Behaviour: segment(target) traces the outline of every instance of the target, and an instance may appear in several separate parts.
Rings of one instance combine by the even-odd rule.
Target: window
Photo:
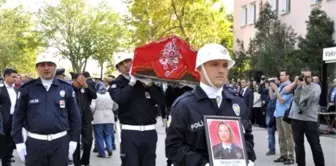
[[[245,6],[243,6],[241,12],[241,26],[245,26],[247,23],[247,7]]]
[[[312,4],[316,4],[320,2],[322,2],[322,0],[312,0]]]
[[[281,0],[282,2],[281,13],[284,14],[290,12],[291,0]]]
[[[277,4],[278,0],[268,0],[268,2],[271,6],[273,11],[276,11],[277,9]]]
[[[257,4],[253,3],[249,5],[248,14],[248,23],[251,24],[255,23],[256,17],[256,5]]]

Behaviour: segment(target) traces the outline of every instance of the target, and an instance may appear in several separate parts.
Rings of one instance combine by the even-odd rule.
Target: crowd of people
[[[156,130],[157,117],[160,111],[167,134],[165,145],[167,164],[177,166],[191,165],[196,166],[206,166],[210,164],[204,127],[203,122],[203,115],[210,115],[239,117],[242,123],[247,165],[252,166],[257,157],[254,151],[254,140],[252,132],[252,125],[268,129],[268,147],[267,156],[275,155],[275,131],[279,133],[280,158],[273,160],[288,165],[296,163],[300,166],[305,166],[304,134],[312,148],[315,165],[324,166],[324,158],[319,139],[318,119],[319,101],[321,90],[318,82],[318,77],[313,77],[310,68],[302,69],[301,77],[297,76],[291,82],[289,73],[284,70],[279,71],[279,76],[268,78],[262,76],[260,80],[251,80],[244,78],[228,81],[228,71],[235,63],[230,57],[227,50],[219,44],[207,44],[198,51],[195,70],[199,72],[201,78],[198,85],[192,86],[157,83],[150,79],[136,77],[129,73],[132,65],[132,56],[117,56],[114,60],[116,69],[121,73],[118,77],[109,76],[102,80],[92,79],[89,72],[79,73],[71,73],[71,79],[66,77],[64,68],[57,70],[57,64],[55,60],[44,54],[38,56],[36,62],[36,69],[39,77],[35,79],[30,79],[19,74],[16,70],[9,68],[5,69],[3,75],[3,81],[0,85],[0,110],[1,114],[0,133],[0,155],[3,166],[11,166],[13,152],[15,148],[20,158],[28,166],[54,166],[67,165],[72,163],[76,166],[89,166],[92,151],[98,153],[96,157],[103,158],[112,156],[117,147],[115,136],[116,120],[120,122],[120,155],[123,166],[154,166],[156,162],[156,147],[158,138]],[[329,92],[329,102],[332,107],[335,101],[336,87]],[[229,150],[227,156],[236,156],[236,150]],[[219,144],[216,148],[220,153],[223,147]],[[224,159],[222,155],[216,153],[217,158]],[[225,129],[225,124],[217,126]]]

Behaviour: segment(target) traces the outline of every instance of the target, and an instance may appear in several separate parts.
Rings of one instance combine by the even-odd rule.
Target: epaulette
[[[193,92],[192,91],[188,91],[186,92],[177,98],[172,105],[172,107],[176,107],[174,106],[181,101],[183,99],[193,95]]]
[[[29,81],[22,84],[21,87],[22,88],[30,84],[34,83],[37,79],[31,79],[33,80],[29,80]]]

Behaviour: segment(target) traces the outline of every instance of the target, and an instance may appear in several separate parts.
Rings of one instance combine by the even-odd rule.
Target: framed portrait
[[[245,142],[244,135],[244,131],[239,117],[212,116],[205,116],[204,118],[206,134],[206,137],[210,163],[211,166],[247,166],[248,162],[248,159],[244,142]]]

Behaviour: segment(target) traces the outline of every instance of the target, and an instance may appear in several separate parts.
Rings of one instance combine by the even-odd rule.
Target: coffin
[[[195,71],[195,65],[197,52],[191,47],[188,43],[177,36],[170,36],[157,41],[152,42],[142,46],[135,48],[134,55],[133,64],[131,69],[131,73],[136,76],[142,78],[149,78],[155,81],[160,81],[164,82],[194,84],[198,83],[200,78],[199,73]]]

